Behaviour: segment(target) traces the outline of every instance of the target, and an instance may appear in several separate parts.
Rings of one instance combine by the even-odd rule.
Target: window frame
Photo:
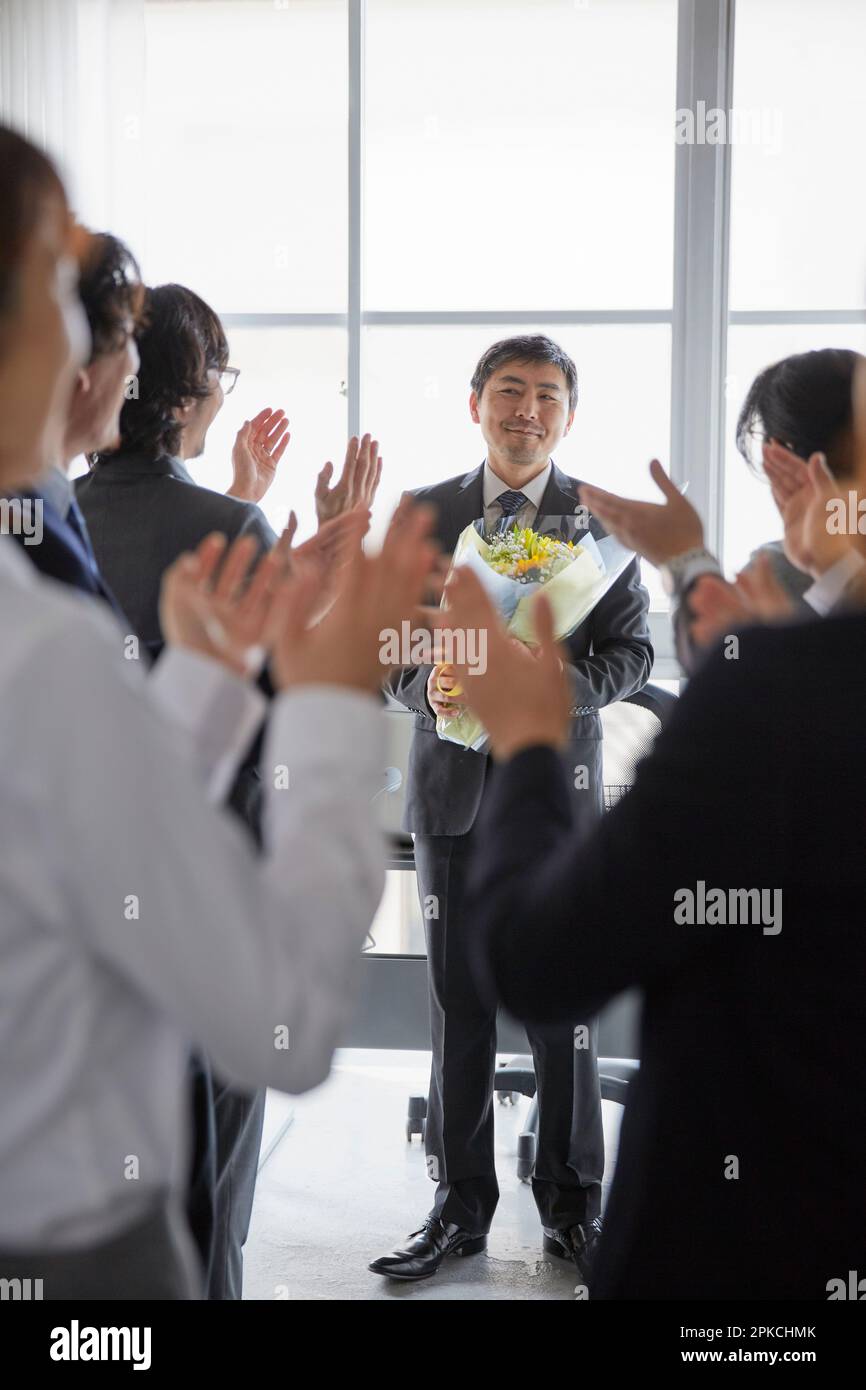
[[[348,301],[345,313],[224,314],[226,326],[340,326],[347,330],[346,406],[348,434],[358,433],[362,416],[364,329],[370,326],[531,325],[668,324],[671,329],[671,427],[668,467],[675,482],[690,485],[689,496],[704,519],[707,547],[720,558],[724,555],[725,392],[728,327],[743,324],[864,323],[863,310],[729,310],[731,143],[678,145],[675,153],[673,302],[670,309],[620,310],[549,309],[486,311],[378,311],[365,306],[363,289],[364,101],[366,0],[346,0],[349,87],[348,150]],[[729,111],[733,104],[734,52],[736,0],[678,0],[675,109],[695,109],[698,101]],[[649,619],[656,655],[653,675],[661,679],[679,676],[668,613],[653,610]]]

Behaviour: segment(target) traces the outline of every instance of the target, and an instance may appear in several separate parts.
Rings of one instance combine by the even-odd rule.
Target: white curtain
[[[66,181],[72,204],[81,220],[94,229],[110,229],[134,246],[143,246],[146,238],[145,155],[146,113],[144,0],[0,0],[0,118],[46,150],[56,160]]]

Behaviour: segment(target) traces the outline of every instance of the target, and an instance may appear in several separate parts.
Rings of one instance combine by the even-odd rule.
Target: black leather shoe
[[[447,1255],[465,1256],[480,1253],[486,1249],[487,1235],[475,1235],[453,1223],[442,1223],[438,1218],[428,1217],[420,1230],[412,1233],[404,1247],[374,1261],[367,1267],[373,1272],[398,1280],[416,1280],[432,1277]]]
[[[543,1248],[545,1252],[568,1260],[575,1265],[584,1281],[588,1279],[602,1229],[601,1219],[597,1217],[587,1224],[577,1224],[567,1229],[543,1228]]]

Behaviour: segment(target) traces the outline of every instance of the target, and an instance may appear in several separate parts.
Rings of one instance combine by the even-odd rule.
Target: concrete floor
[[[410,1146],[404,1137],[408,1095],[427,1093],[430,1054],[417,1052],[345,1051],[337,1054],[332,1075],[322,1087],[301,1098],[269,1093],[256,1198],[245,1258],[245,1298],[250,1299],[354,1300],[359,1299],[575,1299],[576,1271],[564,1262],[542,1254],[538,1218],[529,1186],[517,1181],[515,1165],[516,1142],[530,1103],[522,1097],[515,1107],[496,1105],[496,1156],[501,1195],[486,1255],[447,1260],[434,1279],[399,1285],[368,1272],[366,1265],[419,1227],[431,1204],[433,1185],[427,1175],[423,1149],[417,1137]],[[606,1148],[605,1199],[615,1163],[621,1107],[604,1102]]]

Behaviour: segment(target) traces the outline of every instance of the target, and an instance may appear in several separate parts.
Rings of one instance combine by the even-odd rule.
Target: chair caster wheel
[[[536,1155],[536,1135],[531,1132],[520,1134],[517,1143],[517,1175],[519,1180],[525,1183],[529,1182],[534,1171]]]
[[[411,1096],[409,1102],[406,1124],[406,1139],[410,1144],[415,1135],[419,1136],[423,1142],[426,1136],[427,1098],[422,1096]]]

